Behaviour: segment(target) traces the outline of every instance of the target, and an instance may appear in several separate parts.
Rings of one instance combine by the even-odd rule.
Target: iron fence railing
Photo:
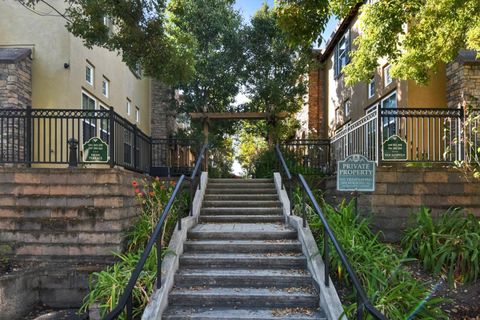
[[[326,139],[295,139],[282,143],[280,146],[286,162],[291,171],[297,173],[301,173],[305,175],[310,175],[321,174],[329,172],[331,163],[330,162],[330,140]]]
[[[22,164],[28,166],[39,164],[83,166],[90,164],[98,165],[121,166],[130,170],[158,175],[173,176],[188,174],[192,171],[199,149],[199,145],[197,141],[190,139],[153,139],[140,130],[137,126],[114,112],[113,108],[89,110],[83,109],[33,109],[29,107],[25,109],[0,109],[0,164]],[[99,138],[106,146],[106,157],[96,159],[88,158],[84,146],[91,138]],[[157,170],[161,166],[164,170]]]
[[[331,138],[332,150],[332,157],[337,161],[342,160],[353,154],[361,154],[378,163],[389,160],[384,158],[383,144],[393,136],[400,138],[406,146],[404,159],[397,159],[393,161],[452,163],[456,161],[470,161],[474,157],[478,157],[478,149],[480,145],[480,136],[478,130],[480,123],[480,111],[475,109],[465,113],[463,109],[431,108],[377,108],[353,123],[347,124]]]

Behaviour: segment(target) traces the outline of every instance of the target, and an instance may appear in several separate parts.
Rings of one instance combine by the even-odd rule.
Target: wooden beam
[[[204,113],[200,112],[189,113],[192,119],[198,119],[221,120],[259,120],[268,119],[271,115],[265,112],[226,112],[222,113],[208,112]],[[283,119],[288,116],[288,112],[280,112],[275,114],[275,117],[279,119]]]

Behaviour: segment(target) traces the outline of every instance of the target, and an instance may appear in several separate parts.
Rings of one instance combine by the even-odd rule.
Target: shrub
[[[380,242],[377,234],[372,233],[369,227],[369,220],[356,215],[353,200],[349,203],[343,202],[337,209],[326,203],[322,204],[324,213],[337,239],[341,245],[352,267],[357,274],[367,295],[371,300],[374,306],[389,319],[404,319],[416,312],[418,317],[424,319],[446,319],[446,316],[437,305],[441,300],[437,298],[428,299],[430,289],[428,285],[417,281],[406,269],[402,264],[407,261],[390,245]],[[330,241],[330,263],[334,278],[338,279],[338,284],[348,287],[352,287],[343,265]],[[321,251],[323,250],[323,234],[321,220],[311,208],[307,206],[307,215],[310,228]],[[356,307],[356,297],[354,291],[343,300],[345,312],[349,318],[354,318]],[[294,210],[298,210],[300,205],[299,189],[295,193],[295,206]],[[417,308],[420,304],[422,308]]]
[[[436,275],[445,274],[451,286],[455,281],[466,282],[471,282],[475,281],[479,278],[480,266],[480,221],[471,214],[465,215],[463,211],[459,209],[452,209],[447,211],[440,215],[439,219],[433,220],[430,209],[422,207],[414,214],[414,226],[406,231],[401,243],[403,248],[407,250],[408,254],[419,259],[425,269]]]
[[[131,229],[127,231],[127,251],[123,254],[113,254],[119,259],[116,263],[102,271],[93,273],[90,278],[90,292],[84,299],[84,303],[80,309],[81,313],[87,311],[90,306],[98,304],[102,317],[116,306],[135,267],[138,262],[163,210],[173,191],[176,182],[161,181],[157,178],[150,183],[143,179],[141,185],[135,181],[131,184],[135,191],[136,198],[142,205],[142,212]],[[132,293],[133,297],[133,316],[140,316],[147,304],[148,300],[154,289],[157,266],[157,251],[155,246],[148,258]],[[188,208],[188,193],[182,193],[177,198],[163,227],[162,238],[162,256],[167,253],[167,245],[174,230],[177,221]],[[119,317],[124,320],[124,313]]]

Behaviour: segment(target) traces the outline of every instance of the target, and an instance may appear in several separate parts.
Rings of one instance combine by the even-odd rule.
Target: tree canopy
[[[359,14],[360,36],[354,40],[355,49],[351,55],[351,63],[345,67],[346,82],[350,84],[369,79],[377,66],[380,58],[387,58],[392,66],[391,72],[393,76],[404,79],[413,79],[423,84],[428,81],[431,70],[440,64],[452,61],[458,54],[460,49],[470,49],[480,51],[480,1],[476,0],[379,0],[362,6]],[[328,16],[333,14],[341,18],[345,17],[355,5],[364,2],[356,0],[277,0],[277,8],[282,26],[289,36],[289,42],[307,45],[318,40],[325,27]]]

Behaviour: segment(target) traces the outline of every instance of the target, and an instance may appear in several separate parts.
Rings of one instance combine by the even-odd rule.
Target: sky
[[[243,17],[244,21],[249,21],[251,17],[262,5],[265,1],[272,8],[274,4],[274,0],[237,0],[234,6],[236,9],[240,11]],[[322,33],[322,38],[324,39],[319,47],[324,48],[326,39],[327,41],[334,30],[337,24],[337,19],[333,16],[329,21],[323,34]]]

